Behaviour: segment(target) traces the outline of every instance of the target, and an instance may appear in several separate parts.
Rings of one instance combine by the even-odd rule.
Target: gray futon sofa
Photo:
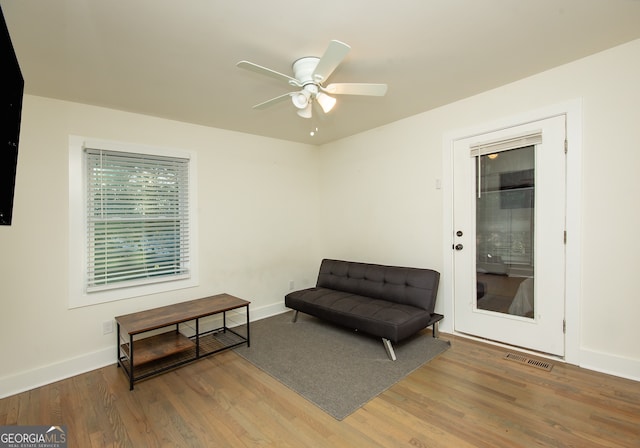
[[[291,292],[285,295],[285,306],[295,310],[293,321],[297,319],[299,311],[333,323],[360,331],[381,338],[390,360],[396,359],[392,344],[402,340],[429,326],[433,327],[433,337],[438,337],[438,322],[444,317],[434,312],[440,273],[430,269],[381,265],[329,259],[325,259],[321,261],[316,287]]]

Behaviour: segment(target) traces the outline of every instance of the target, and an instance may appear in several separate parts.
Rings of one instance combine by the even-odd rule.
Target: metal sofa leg
[[[439,332],[438,323],[440,322],[435,322],[433,325],[433,326],[432,336],[435,338],[439,338]]]
[[[292,319],[292,323],[294,323],[297,321],[298,315],[299,310],[298,312],[298,310],[294,310],[294,314]]]
[[[383,343],[387,353],[389,357],[392,361],[396,361],[396,356],[390,340],[386,339],[387,338],[382,338]]]

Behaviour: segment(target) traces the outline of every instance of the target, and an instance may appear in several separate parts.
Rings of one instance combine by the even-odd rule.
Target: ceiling
[[[292,1],[273,0],[0,0],[25,81],[25,93],[89,104],[268,137],[320,145],[444,105],[618,45],[640,38],[640,0],[405,0],[387,1],[357,0]],[[335,110],[306,119],[297,116],[292,104],[286,100],[262,111],[251,106],[295,89],[279,80],[235,67],[237,62],[244,59],[293,77],[291,63],[304,56],[321,56],[332,38],[350,44],[351,50],[328,82],[388,83],[389,89],[385,97],[339,96]]]

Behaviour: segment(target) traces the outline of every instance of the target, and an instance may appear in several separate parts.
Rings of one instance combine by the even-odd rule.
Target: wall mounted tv
[[[3,13],[0,6],[0,56],[3,68],[4,81],[0,82],[2,117],[0,123],[0,225],[12,225],[13,207],[18,155],[18,150],[24,85],[24,81],[12,43]]]

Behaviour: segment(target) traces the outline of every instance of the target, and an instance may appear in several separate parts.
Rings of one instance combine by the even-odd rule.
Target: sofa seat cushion
[[[315,287],[289,293],[284,297],[286,306],[317,317],[376,336],[388,339],[395,343],[410,336],[432,324],[432,315],[426,310],[412,306],[363,296],[347,292],[319,287]]]

